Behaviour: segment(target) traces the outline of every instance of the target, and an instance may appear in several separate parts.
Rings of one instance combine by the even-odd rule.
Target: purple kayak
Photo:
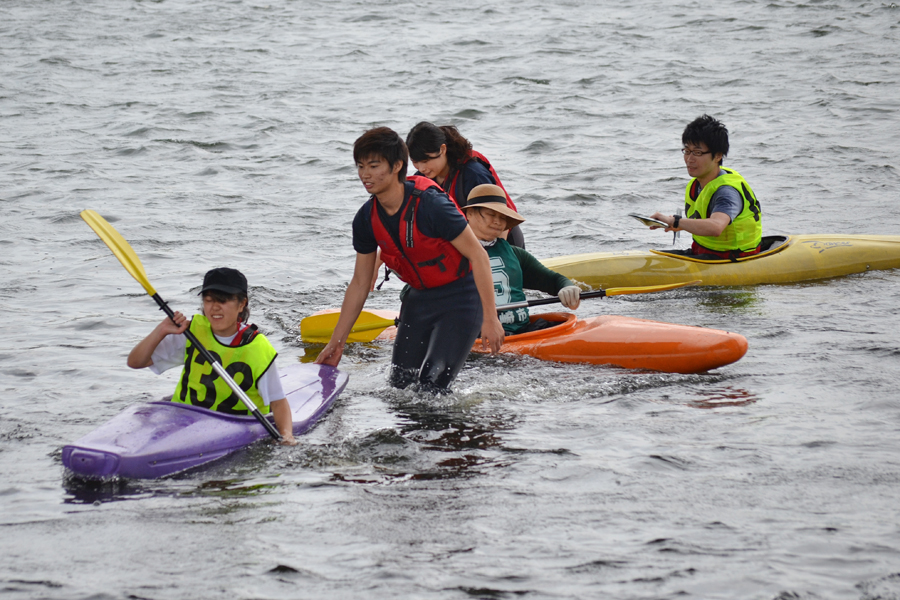
[[[78,475],[93,478],[115,477],[149,479],[165,476],[216,460],[269,435],[255,417],[229,415],[194,406],[166,401],[134,404],[92,432],[62,449],[63,465]],[[348,376],[331,366],[297,363],[282,370],[281,382],[293,414],[293,432],[295,436],[307,432],[327,410],[347,384]]]

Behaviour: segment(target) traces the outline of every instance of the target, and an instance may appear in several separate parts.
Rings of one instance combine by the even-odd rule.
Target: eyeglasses
[[[705,154],[712,154],[712,151],[690,150],[686,148],[682,148],[681,152],[685,157],[690,155],[695,157],[699,157]]]

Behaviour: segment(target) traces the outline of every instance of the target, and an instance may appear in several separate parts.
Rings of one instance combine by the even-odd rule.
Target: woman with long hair
[[[466,201],[472,189],[481,184],[493,184],[503,188],[509,209],[516,211],[516,207],[487,158],[473,149],[471,142],[461,135],[455,126],[450,125],[438,126],[428,122],[420,122],[408,133],[406,141],[411,161],[418,173],[438,183],[444,190],[461,208],[466,205]],[[508,231],[507,241],[512,245],[524,248],[524,237],[519,226],[517,225]]]

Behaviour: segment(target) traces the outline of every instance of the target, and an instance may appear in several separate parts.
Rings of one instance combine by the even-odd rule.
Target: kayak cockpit
[[[792,241],[791,236],[763,236],[761,244],[761,250],[758,254],[734,259],[724,259],[716,256],[708,255],[696,255],[684,254],[677,251],[658,250],[652,249],[649,251],[654,254],[687,261],[708,264],[725,264],[733,262],[745,262],[759,259],[776,254],[791,245]]]
[[[577,319],[575,314],[571,313],[554,312],[535,315],[530,315],[530,320],[532,323],[538,319],[542,319],[551,323],[552,326],[524,333],[511,335],[506,335],[504,343],[516,341],[525,341],[554,336],[567,332],[575,327]],[[476,339],[474,347],[477,351],[481,346],[481,338]]]

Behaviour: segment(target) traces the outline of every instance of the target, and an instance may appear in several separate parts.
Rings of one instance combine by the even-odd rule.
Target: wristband
[[[672,224],[673,229],[677,229],[679,228],[679,224],[681,217],[680,215],[674,215],[673,218],[673,226]]]

